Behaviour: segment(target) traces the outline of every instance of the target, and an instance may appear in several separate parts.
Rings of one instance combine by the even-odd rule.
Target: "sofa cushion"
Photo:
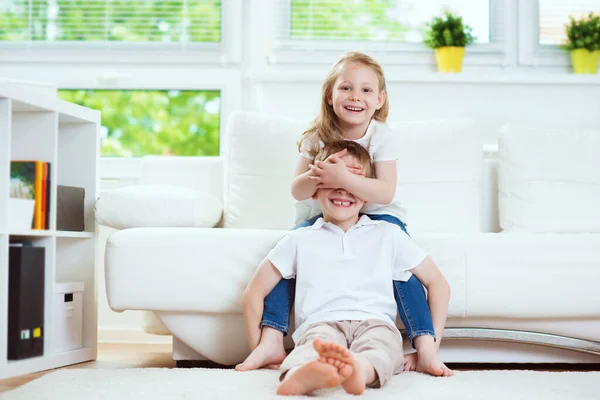
[[[467,118],[444,119],[390,123],[391,127],[401,136],[399,153],[401,157],[397,160],[399,189],[401,193],[401,200],[408,210],[407,219],[409,233],[466,233],[483,232],[482,203],[483,155],[480,133],[474,129],[474,120]]]
[[[504,231],[575,233],[600,232],[600,156],[600,130],[575,130],[539,129],[507,126],[503,129],[499,142],[498,184],[499,188],[499,218],[500,226]]]
[[[295,215],[295,200],[291,194],[291,184],[299,154],[296,143],[308,125],[307,121],[240,111],[232,113],[226,134],[224,150],[225,164],[224,228],[244,228],[289,229],[294,225]]]
[[[398,178],[403,201],[408,209],[408,223],[410,232],[478,232],[482,231],[481,186],[483,163],[481,141],[471,119],[446,119],[442,120],[407,122],[391,125],[401,137],[398,164]],[[232,115],[228,125],[225,150],[225,172],[224,228],[237,228],[289,229],[294,225],[296,209],[290,186],[299,155],[296,144],[301,134],[308,127],[308,121],[246,112],[237,112]]]
[[[222,205],[219,199],[212,195],[201,191],[174,185],[139,185],[126,187],[102,193],[96,203],[95,207],[96,219],[99,224],[118,229],[123,229],[139,227],[215,227],[222,216]]]

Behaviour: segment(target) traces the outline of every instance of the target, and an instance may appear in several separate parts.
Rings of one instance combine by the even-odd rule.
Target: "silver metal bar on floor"
[[[600,356],[600,342],[557,335],[544,333],[502,329],[480,328],[445,328],[444,333],[444,339],[464,339],[515,342],[547,346],[554,347],[582,352]]]

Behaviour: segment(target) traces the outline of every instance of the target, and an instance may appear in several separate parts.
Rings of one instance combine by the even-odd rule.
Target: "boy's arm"
[[[447,317],[449,303],[451,291],[449,284],[437,266],[428,255],[420,264],[411,271],[421,282],[427,289],[427,296],[432,318],[434,328],[436,336],[436,350],[439,350]]]
[[[283,277],[278,269],[265,257],[259,265],[243,294],[242,299],[243,311],[245,319],[246,330],[250,348],[252,351],[256,348],[260,340],[261,334],[261,322],[264,306],[264,299]]]
[[[322,187],[335,188],[343,188],[357,197],[369,203],[384,204],[390,204],[394,198],[397,182],[396,160],[378,162],[374,163],[376,178],[368,178],[364,176],[350,172],[342,160],[338,157],[331,157],[325,162],[317,162],[311,169],[313,176],[307,176],[306,179],[317,183],[316,188]]]

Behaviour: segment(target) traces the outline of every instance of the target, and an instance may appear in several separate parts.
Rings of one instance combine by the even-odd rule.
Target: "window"
[[[101,156],[116,157],[134,157],[148,155],[198,156],[219,156],[220,106],[221,95],[219,90],[203,91],[159,90],[59,90],[59,96],[64,99],[84,106],[102,111],[101,146]]]
[[[534,0],[519,2],[518,26],[519,36],[518,60],[520,65],[566,67],[570,65],[568,53],[559,49],[558,46],[566,39],[565,26],[569,21],[569,16],[576,18],[586,15],[593,11],[600,12],[600,0],[577,0],[573,1],[557,0]]]
[[[213,0],[130,0],[126,1],[106,0],[7,0],[1,6],[2,27],[0,33],[0,40],[16,42],[149,42],[172,43],[216,42],[221,40],[221,2]]]
[[[433,53],[423,45],[423,41],[426,25],[435,16],[441,16],[445,10],[461,15],[464,23],[472,27],[476,42],[469,49],[465,64],[507,65],[508,60],[507,48],[514,26],[512,19],[516,15],[515,6],[510,2],[503,0],[395,0],[280,0],[274,6],[270,37],[265,39],[270,44],[268,58],[270,63],[287,64],[319,63],[330,64],[336,60],[342,52],[355,50],[374,54],[379,61],[388,64],[404,64],[408,65],[431,64]]]
[[[335,0],[331,1],[319,0],[292,0],[289,33],[289,40],[329,40],[352,41],[362,40],[422,43],[425,24],[435,16],[446,10],[461,14],[465,23],[472,27],[478,43],[489,43],[490,6],[488,1],[452,0],[391,0],[374,2],[366,0]]]
[[[43,62],[98,62],[115,64],[130,63],[162,63],[236,63],[240,61],[241,49],[237,39],[241,36],[242,0],[8,0],[0,1],[0,61],[36,63]]]
[[[592,11],[600,14],[600,0],[580,0],[567,2],[563,0],[539,0],[539,38],[538,43],[542,45],[558,45],[562,43],[566,40],[565,26],[569,21],[569,16],[576,18],[585,17]]]

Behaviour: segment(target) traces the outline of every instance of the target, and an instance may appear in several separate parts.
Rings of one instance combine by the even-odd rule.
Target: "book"
[[[50,196],[48,191],[50,187],[49,184],[49,163],[41,161],[11,161],[11,172],[10,197],[15,198],[30,199],[35,201],[32,229],[48,229],[49,216],[48,218]]]
[[[44,345],[44,317],[45,247],[19,247],[9,246],[8,263],[8,301],[7,360],[15,360],[43,355]]]

